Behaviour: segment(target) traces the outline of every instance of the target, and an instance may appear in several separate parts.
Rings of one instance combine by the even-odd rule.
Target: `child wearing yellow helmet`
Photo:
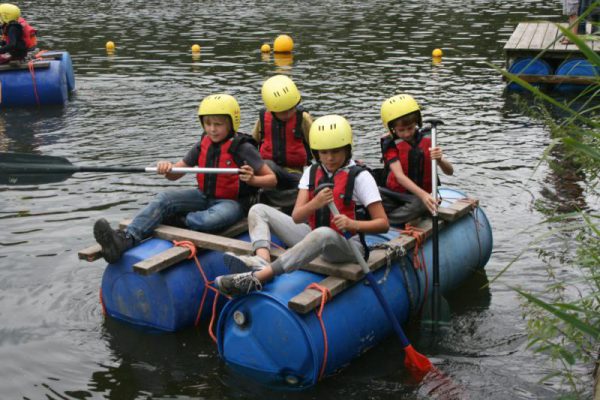
[[[261,198],[264,202],[291,210],[295,198],[298,184],[303,168],[310,163],[311,155],[308,143],[308,137],[312,120],[309,113],[300,105],[301,98],[300,93],[292,80],[284,75],[276,75],[266,80],[263,84],[261,92],[265,107],[260,112],[252,133],[253,138],[259,143],[260,154],[277,176],[278,183],[276,191],[265,191]],[[288,199],[287,204],[281,197]]]
[[[2,39],[0,43],[0,64],[6,63],[12,60],[20,60],[25,58],[28,51],[34,48],[37,44],[37,31],[30,26],[25,19],[21,17],[21,11],[16,5],[8,3],[0,4],[0,18],[2,33]]]
[[[291,216],[264,204],[257,204],[252,207],[248,216],[250,238],[256,256],[238,256],[232,253],[225,253],[224,262],[234,274],[217,277],[215,284],[222,294],[237,296],[256,290],[261,290],[264,283],[283,273],[290,273],[319,256],[333,263],[355,262],[350,243],[343,236],[342,232],[349,232],[354,240],[364,243],[361,234],[387,232],[389,225],[375,180],[366,169],[356,165],[352,158],[352,131],[347,119],[337,115],[329,115],[316,119],[310,129],[309,144],[318,162],[305,169],[299,184],[299,193]],[[288,250],[274,262],[270,262],[270,243],[271,231],[288,246]],[[327,206],[331,201],[335,204],[340,214],[334,217]],[[366,209],[369,219],[359,219],[359,208]]]
[[[102,247],[102,255],[110,264],[119,260],[123,252],[150,235],[159,224],[168,219],[176,221],[180,225],[196,231],[215,232],[225,229],[244,217],[256,188],[276,186],[276,177],[260,156],[250,136],[236,132],[240,124],[240,108],[234,97],[226,94],[209,95],[201,101],[198,111],[199,120],[204,132],[199,140],[182,159],[173,164],[169,161],[163,160],[157,162],[157,173],[163,175],[169,180],[177,180],[184,175],[171,172],[173,168],[198,166],[204,168],[239,168],[239,175],[227,174],[196,174],[197,188],[162,192],[141,211],[137,214],[125,231],[113,230],[105,219],[97,220],[94,226],[94,235],[97,241]]]
[[[437,160],[437,164],[446,175],[453,175],[453,166],[445,157],[440,147],[431,148],[430,129],[422,129],[422,118],[419,105],[411,95],[402,94],[386,99],[381,106],[381,116],[384,127],[388,130],[388,134],[383,137],[381,145],[383,158],[385,165],[385,185],[387,189],[397,193],[397,195],[383,195],[383,204],[392,225],[401,225],[416,218],[427,211],[433,214],[438,206],[431,194],[432,188],[431,175],[431,159]]]

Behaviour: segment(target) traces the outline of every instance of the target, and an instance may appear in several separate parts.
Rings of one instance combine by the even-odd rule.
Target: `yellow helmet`
[[[0,22],[5,23],[9,23],[9,22],[18,20],[21,15],[20,9],[16,5],[8,3],[0,4]]]
[[[316,119],[312,124],[309,133],[309,142],[311,150],[326,150],[340,148],[348,145],[352,146],[353,142],[352,137],[352,130],[350,124],[344,117],[337,115],[327,115]]]
[[[275,112],[280,112],[288,110],[295,106],[300,102],[301,98],[299,91],[293,81],[288,77],[284,75],[275,75],[264,82],[261,92],[263,101],[268,111]]]
[[[381,117],[385,128],[390,129],[389,123],[396,119],[414,112],[418,112],[418,124],[420,128],[422,125],[422,120],[419,106],[413,97],[407,94],[400,94],[385,100],[381,107]]]
[[[198,115],[202,125],[202,117],[209,115],[226,115],[230,117],[233,130],[236,133],[240,125],[240,108],[238,103],[233,96],[226,94],[213,94],[215,95],[210,95],[204,98],[200,104],[198,110]]]

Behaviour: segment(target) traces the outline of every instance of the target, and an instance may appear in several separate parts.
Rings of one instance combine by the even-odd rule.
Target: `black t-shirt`
[[[27,53],[25,42],[22,37],[23,33],[23,29],[21,25],[17,22],[11,22],[7,25],[3,25],[2,29],[8,37],[8,43],[0,48],[0,54],[9,53],[14,58],[20,58],[24,57]]]
[[[264,164],[264,161],[261,157],[257,149],[250,143],[245,142],[240,145],[237,150],[237,155],[249,165],[255,172],[261,169]],[[198,165],[198,160],[200,153],[200,147],[201,141],[198,141],[188,152],[183,159],[186,165],[193,167]]]

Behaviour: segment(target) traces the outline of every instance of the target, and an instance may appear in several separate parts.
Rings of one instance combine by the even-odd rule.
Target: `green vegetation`
[[[570,387],[570,398],[590,397],[592,392],[592,378],[598,368],[600,337],[600,216],[598,206],[600,199],[599,183],[600,161],[600,79],[569,101],[560,101],[506,71],[501,71],[506,78],[524,87],[535,97],[538,113],[551,131],[552,142],[542,157],[555,175],[561,179],[570,173],[578,177],[582,200],[562,205],[560,201],[538,201],[535,208],[548,217],[541,224],[548,228],[545,234],[534,239],[523,253],[509,264],[494,280],[519,259],[524,252],[534,248],[547,267],[548,283],[543,292],[531,293],[518,288],[514,288],[525,300],[523,315],[528,324],[530,349],[549,355],[557,368],[544,379],[559,378]],[[586,45],[585,40],[591,37],[578,37],[565,28],[559,26],[563,34],[576,44],[590,62],[600,69],[600,56]],[[595,2],[592,7],[600,6],[600,2]],[[587,198],[592,205],[586,203]]]

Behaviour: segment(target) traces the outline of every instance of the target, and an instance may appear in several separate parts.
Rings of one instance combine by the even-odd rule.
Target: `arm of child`
[[[271,188],[275,187],[277,183],[277,179],[273,171],[269,167],[265,162],[258,171],[254,171],[252,167],[248,165],[244,165],[240,168],[240,172],[239,179],[244,182],[254,187]]]
[[[307,221],[309,217],[319,209],[326,206],[329,202],[333,201],[333,191],[329,188],[325,188],[317,193],[313,199],[309,200],[309,193],[307,189],[300,189],[297,198],[294,208],[292,212],[292,217],[295,223],[303,223]]]
[[[408,177],[404,173],[400,161],[396,161],[388,165],[390,169],[394,175],[398,183],[404,187],[409,191],[418,197],[432,214],[436,212],[437,207],[435,201],[431,195],[422,189],[416,184]]]
[[[348,217],[346,215],[340,214],[334,217],[333,221],[338,229],[342,230],[346,230],[354,232],[369,233],[378,233],[387,232],[389,229],[389,222],[381,201],[370,203],[367,207],[371,220],[355,220]]]
[[[454,170],[452,164],[444,157],[442,149],[439,146],[434,148],[430,148],[430,154],[432,159],[437,160],[438,165],[443,172],[447,175],[453,175]]]
[[[169,161],[165,160],[157,161],[157,173],[165,176],[169,180],[173,180],[171,181],[177,180],[183,176],[184,174],[171,173],[172,168],[178,168],[185,167],[183,168],[191,167],[182,160],[179,161],[174,164]]]

